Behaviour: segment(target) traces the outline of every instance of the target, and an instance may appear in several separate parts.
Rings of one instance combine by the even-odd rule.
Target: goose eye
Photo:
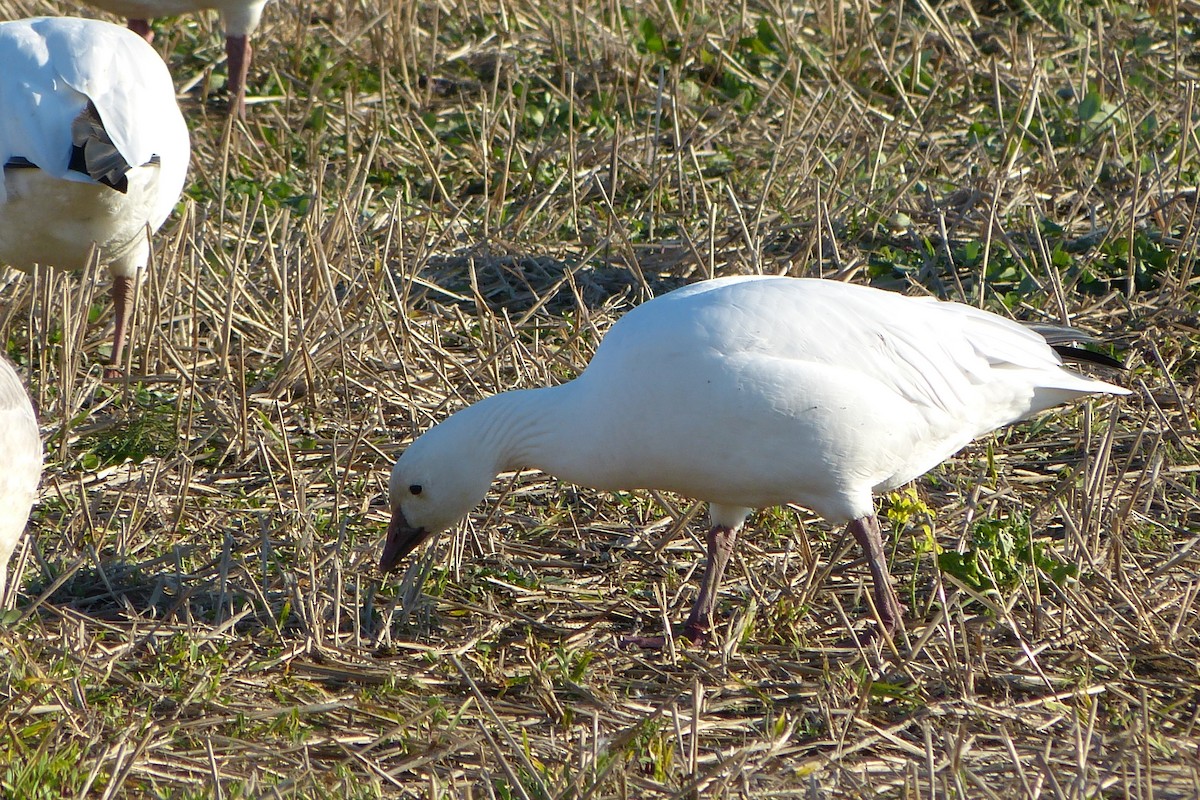
[[[419,495],[423,492],[423,487],[418,484],[413,484],[408,487],[409,491],[412,495]]]

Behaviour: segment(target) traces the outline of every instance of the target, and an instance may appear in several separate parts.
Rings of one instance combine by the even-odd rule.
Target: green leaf
[[[1090,91],[1079,104],[1078,113],[1078,117],[1080,121],[1085,122],[1092,119],[1100,110],[1102,103],[1100,96],[1096,91]]]
[[[981,591],[994,588],[992,582],[980,571],[976,554],[972,552],[962,553],[951,551],[941,553],[937,557],[938,568],[944,573],[954,576],[967,585],[977,590]]]
[[[648,53],[661,53],[665,51],[665,43],[655,22],[649,18],[645,18],[642,22],[640,27],[644,46]]]

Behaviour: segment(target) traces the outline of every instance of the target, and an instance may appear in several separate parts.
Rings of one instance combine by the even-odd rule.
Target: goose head
[[[457,525],[484,497],[499,470],[484,441],[456,414],[416,439],[401,456],[392,469],[389,484],[389,504],[392,515],[379,567],[384,572],[396,570],[403,559],[424,541]]]

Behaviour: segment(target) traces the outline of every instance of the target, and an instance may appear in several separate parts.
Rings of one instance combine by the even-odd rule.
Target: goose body
[[[3,608],[8,564],[27,522],[31,507],[35,499],[42,469],[42,448],[38,427],[31,402],[14,368],[8,360],[0,355],[0,608]]]
[[[900,614],[884,561],[873,496],[918,477],[982,434],[1067,401],[1094,393],[1126,394],[1128,390],[1066,370],[1058,354],[1040,334],[1013,321],[976,308],[831,281],[777,277],[736,277],[706,281],[671,292],[633,309],[612,327],[581,376],[561,386],[502,393],[462,410],[417,438],[396,463],[390,481],[391,524],[381,566],[387,570],[428,536],[452,526],[483,498],[497,473],[532,466],[574,483],[606,490],[652,488],[709,501],[709,563],[685,635],[696,640],[708,632],[719,578],[739,530],[752,509],[788,503],[802,504],[834,523],[848,522],[866,552],[874,576],[877,606],[885,626],[896,628]]]
[[[128,19],[130,28],[148,41],[154,38],[148,21],[154,18],[194,13],[205,10],[215,10],[219,13],[226,41],[230,113],[244,114],[245,85],[252,53],[250,38],[259,26],[267,0],[86,0],[92,5]]]
[[[93,244],[112,273],[116,322],[113,359],[118,362],[133,298],[131,289],[147,265],[150,252],[149,235],[167,219],[182,191],[190,155],[189,137],[166,66],[152,48],[130,30],[106,22],[65,17],[29,19],[0,23],[0,198],[0,263],[28,271],[36,263],[76,271],[86,266]]]

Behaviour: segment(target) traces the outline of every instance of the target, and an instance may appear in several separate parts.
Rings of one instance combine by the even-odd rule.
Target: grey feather
[[[89,100],[83,112],[73,121],[72,128],[73,149],[70,167],[89,176],[95,180],[124,193],[128,185],[127,174],[132,168],[113,143],[95,106]]]

